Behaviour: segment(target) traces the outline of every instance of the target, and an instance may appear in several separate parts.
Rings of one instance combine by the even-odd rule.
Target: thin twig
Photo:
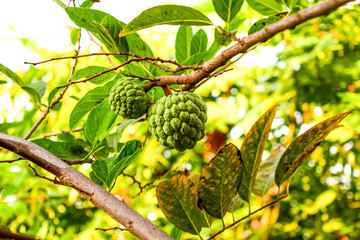
[[[68,129],[62,130],[58,132],[52,133],[47,133],[41,136],[30,139],[32,140],[39,139],[55,136],[57,136],[63,133],[78,132],[83,130],[83,127],[79,127],[75,128],[75,129],[71,131]],[[125,121],[121,121],[116,125],[118,126],[122,124],[128,120],[123,120]],[[145,117],[144,117],[137,122],[140,122],[145,121]]]
[[[130,77],[138,78],[139,79],[153,81],[157,81],[157,79],[145,77],[134,75],[133,75],[122,73],[122,75]]]
[[[189,90],[192,88],[196,89],[200,87],[202,85],[208,81],[213,77],[217,77],[217,76],[226,72],[233,69],[231,69],[227,70],[228,66],[229,67],[238,61],[243,57],[245,56],[245,54],[255,49],[260,44],[258,44],[250,48],[243,53],[236,59],[235,60],[230,62],[223,67],[218,71],[211,74],[210,75],[209,77],[201,81],[195,86],[194,87],[191,85],[182,87],[181,90]]]
[[[202,85],[210,80],[211,78],[216,77],[226,72],[231,71],[234,69],[232,68],[230,69],[224,69],[213,73],[207,78],[201,81],[194,87],[193,88],[196,89],[200,87]],[[192,88],[193,87],[191,86],[185,86],[179,90],[187,90]]]
[[[215,237],[223,232],[229,228],[230,228],[242,221],[248,218],[252,215],[264,209],[265,208],[269,207],[277,203],[288,196],[287,194],[285,195],[280,197],[274,201],[269,203],[268,204],[263,206],[247,215],[241,218],[229,225],[217,232],[209,238],[206,240],[214,239]]]
[[[36,137],[31,139],[32,140],[38,139],[51,137],[53,136],[57,136],[63,133],[78,132],[83,130],[83,127],[78,127],[71,131],[68,129],[62,130],[58,132],[52,133],[47,133],[41,136]]]
[[[151,181],[147,183],[142,185],[140,181],[138,181],[135,177],[135,175],[128,174],[124,173],[121,173],[125,176],[130,177],[133,181],[133,183],[138,185],[139,189],[139,191],[136,195],[130,196],[133,198],[139,196],[143,191],[146,188],[153,184],[154,184],[154,182],[169,175],[170,174],[178,170],[178,168],[176,168],[165,172],[152,180]]]
[[[53,178],[55,179],[51,179],[44,176],[39,175],[34,167],[33,167],[29,164],[28,166],[34,171],[35,175],[36,176],[40,178],[45,179],[54,183],[55,184],[56,184],[67,186],[64,184],[55,177]]]
[[[125,228],[118,227],[115,227],[111,228],[95,228],[95,230],[107,231],[112,230],[116,230],[127,231],[127,229]]]
[[[74,165],[86,163],[92,163],[96,160],[94,159],[90,159],[82,160],[84,159],[71,160],[61,159],[65,162],[70,165]]]
[[[103,55],[107,56],[112,55],[123,55],[133,57],[139,61],[146,61],[168,72],[172,72],[175,73],[184,70],[190,69],[197,70],[202,69],[202,66],[187,65],[183,65],[177,62],[178,61],[163,59],[158,57],[154,57],[142,56],[136,54],[123,52],[109,53],[104,53],[106,52],[102,53],[94,53],[82,55],[78,55],[62,57],[54,58],[38,62],[23,62],[26,64],[36,65],[53,61],[67,59],[73,59],[85,57],[95,56],[99,56]],[[176,68],[178,69],[171,69],[160,65],[155,62],[168,63],[172,64],[178,67]]]
[[[10,160],[1,160],[0,163],[10,163],[23,160],[27,160],[25,159],[27,158],[19,157],[18,158]]]
[[[98,46],[102,53],[105,53],[105,51],[101,45],[102,44],[100,44],[97,42],[96,41],[93,37],[91,33],[87,30],[86,30],[90,38],[90,42],[91,41],[96,45]],[[109,63],[114,67],[117,65],[110,59],[109,55],[105,55],[108,60]],[[121,74],[121,71],[118,69],[117,71]]]
[[[224,29],[222,32],[222,34],[229,37],[233,39],[233,41],[241,42],[242,40],[236,37],[236,35],[225,31]]]
[[[68,88],[69,87],[65,87],[57,98],[54,99],[49,106],[47,106],[42,115],[32,127],[29,131],[25,136],[24,139],[26,140],[30,138],[30,137],[37,128],[43,121],[46,117],[52,108],[57,104],[58,104],[63,97]],[[76,65],[77,67],[78,60],[79,59],[75,58],[74,63],[71,69],[70,75],[68,79],[67,84],[69,84],[75,71]],[[79,32],[78,48],[75,51],[75,55],[78,55],[81,47],[80,42],[81,36]]]
[[[71,85],[79,83],[83,83],[93,79],[104,74],[118,69],[121,68],[121,67],[131,63],[132,62],[138,62],[146,60],[146,57],[142,57],[144,58],[136,58],[130,59],[119,65],[110,69],[105,70],[97,74],[85,79],[77,81],[69,82],[65,85],[57,87],[58,88],[62,88],[67,87]],[[152,80],[154,80],[153,78]]]

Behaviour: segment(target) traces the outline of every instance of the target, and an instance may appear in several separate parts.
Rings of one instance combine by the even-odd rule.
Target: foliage
[[[241,238],[314,239],[359,238],[360,215],[355,213],[360,199],[359,188],[359,113],[349,109],[359,109],[360,43],[359,5],[353,5],[340,9],[329,15],[309,21],[292,30],[287,30],[269,40],[265,45],[280,50],[274,63],[267,66],[251,66],[241,65],[251,53],[259,62],[266,57],[266,47],[261,46],[238,61],[226,63],[235,69],[225,73],[226,68],[216,70],[216,78],[206,79],[195,86],[196,92],[202,96],[208,107],[208,118],[205,137],[194,149],[180,152],[162,147],[148,131],[148,123],[142,118],[127,120],[112,112],[109,102],[109,91],[119,78],[125,75],[140,77],[142,87],[157,81],[164,75],[180,76],[196,71],[199,66],[219,53],[236,39],[234,34],[254,33],[310,5],[309,1],[246,0],[231,1],[223,0],[197,6],[163,5],[148,9],[127,24],[104,12],[93,9],[92,1],[84,1],[80,7],[67,7],[59,1],[69,17],[78,26],[69,32],[69,40],[75,47],[85,31],[89,31],[110,53],[117,53],[104,62],[105,56],[88,56],[84,62],[80,58],[71,79],[82,83],[68,85],[65,95],[57,105],[51,105],[64,89],[56,87],[67,85],[69,65],[61,61],[31,67],[25,72],[15,72],[0,63],[1,81],[0,94],[10,93],[12,105],[18,97],[29,96],[28,107],[2,111],[0,121],[0,132],[22,138],[49,106],[50,114],[36,130],[30,140],[71,164],[78,163],[74,167],[148,218],[175,239],[190,239],[197,235],[201,238],[220,234],[221,239]],[[131,235],[126,232],[94,231],[96,227],[106,228],[119,226],[117,222],[93,206],[74,190],[35,177],[26,160],[0,164],[0,188],[0,225],[13,231],[50,239],[86,238],[109,239],[121,235],[131,239]],[[177,32],[167,32],[161,39],[173,36],[175,41],[165,55],[156,54],[164,48],[162,41],[152,40],[152,36],[159,34],[155,27],[138,34],[139,30],[163,24],[180,25]],[[37,52],[45,59],[53,58],[52,53],[25,41],[24,45]],[[164,90],[157,85],[147,92],[153,102],[164,96]],[[261,214],[251,215],[253,211],[267,204],[277,203],[284,194],[289,194],[287,200],[262,210]],[[224,23],[217,27],[208,16],[215,12]],[[16,155],[1,149],[1,159],[15,159]],[[170,85],[172,91],[181,89],[181,84]],[[49,176],[42,168],[34,167],[42,175]],[[232,228],[232,223],[242,221]],[[339,128],[342,120],[345,127]],[[14,111],[16,118],[10,118]]]

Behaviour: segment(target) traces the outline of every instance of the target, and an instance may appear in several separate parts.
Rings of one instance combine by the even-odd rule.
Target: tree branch
[[[223,51],[221,54],[208,61],[203,64],[201,69],[186,75],[177,76],[175,75],[165,75],[159,77],[159,81],[150,83],[144,86],[144,89],[150,89],[155,86],[160,86],[173,84],[190,85],[194,86],[203,79],[207,78],[219,67],[223,66],[232,58],[241,53],[245,53],[250,48],[258,43],[265,42],[277,34],[287,29],[294,29],[296,26],[309,20],[329,13],[345,4],[355,0],[329,0],[327,1],[301,11],[281,21],[269,25],[263,29],[239,40],[236,44]]]
[[[214,234],[209,238],[207,240],[213,239],[218,235],[225,231],[227,229],[232,227],[242,221],[248,218],[252,215],[262,210],[275,204],[279,202],[283,199],[287,197],[288,196],[287,194],[280,197],[274,201],[267,204],[254,211],[247,215],[237,220],[231,224],[225,227],[219,231]]]
[[[68,88],[67,85],[62,91],[59,96],[54,99],[48,107],[44,110],[42,115],[32,127],[29,131],[24,138],[26,140],[30,138],[30,137],[37,128],[43,121],[46,117],[52,108],[57,104],[58,104],[63,97]],[[68,79],[67,84],[71,83],[71,80],[78,62],[78,60],[76,57],[73,65],[71,69],[70,75]],[[78,45],[78,46],[75,52],[75,55],[78,55],[80,50],[80,42],[81,36],[79,36]]]
[[[3,239],[3,238],[6,239],[24,240],[36,240],[35,238],[23,235],[17,234],[11,232],[6,229],[2,229],[1,227],[0,232],[0,238]]]
[[[127,229],[118,227],[114,227],[112,228],[95,228],[95,230],[99,230],[104,231],[114,230],[127,231]]]
[[[48,178],[44,176],[42,176],[39,174],[38,173],[34,167],[33,167],[29,164],[28,166],[34,171],[35,175],[36,176],[43,179],[47,180],[54,183],[54,184],[63,185],[62,182],[57,179],[56,178],[56,177],[53,179]]]
[[[19,157],[18,158],[9,160],[1,160],[0,163],[10,163],[23,160],[27,160],[25,158]]]
[[[65,185],[73,188],[85,196],[96,206],[104,211],[120,223],[130,232],[139,238],[148,240],[157,239],[171,239],[170,237],[157,227],[136,212],[119,199],[105,190],[101,187],[93,182],[84,175],[44,149],[35,144],[20,138],[15,137],[0,133],[0,146],[13,152],[29,160],[35,164],[52,173]]]
[[[142,56],[136,54],[124,52],[120,52],[110,53],[102,52],[104,53],[94,53],[82,55],[78,55],[62,57],[54,58],[38,62],[23,62],[26,64],[36,65],[49,62],[52,61],[68,59],[75,59],[84,57],[97,56],[103,56],[118,55],[134,57],[135,60],[131,60],[134,61],[146,61],[164,70],[165,71],[175,73],[183,70],[190,69],[197,70],[202,68],[201,66],[187,65],[183,65],[177,62],[178,61],[163,59],[158,57],[154,57]],[[178,67],[174,69],[173,69],[162,66],[155,62],[168,63],[172,64],[176,66]],[[117,70],[119,67],[117,67],[112,62],[113,67],[115,68],[110,71]],[[123,66],[130,63],[131,61],[127,62],[124,62],[120,67]]]

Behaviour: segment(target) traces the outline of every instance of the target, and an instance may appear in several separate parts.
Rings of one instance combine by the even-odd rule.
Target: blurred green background
[[[246,55],[233,66],[233,70],[210,80],[195,91],[207,101],[209,117],[206,138],[192,150],[181,153],[167,150],[158,144],[152,136],[148,136],[144,150],[136,164],[132,164],[125,172],[134,176],[143,185],[150,183],[141,193],[138,185],[128,176],[120,176],[112,193],[118,195],[130,206],[168,233],[174,228],[165,218],[158,207],[155,195],[156,184],[168,177],[158,178],[170,170],[188,170],[192,173],[200,172],[202,168],[224,144],[231,142],[240,147],[246,133],[261,114],[276,103],[280,104],[271,131],[264,158],[280,143],[286,147],[297,136],[315,124],[332,116],[351,109],[356,110],[342,122],[344,126],[331,133],[291,179],[290,196],[280,204],[264,210],[247,220],[224,232],[217,239],[360,239],[360,153],[360,36],[360,5],[354,4],[327,15],[307,22],[292,30],[286,30]],[[34,176],[34,172],[28,166],[29,162],[25,160],[12,163],[0,163],[0,227],[43,239],[134,239],[129,233],[118,231],[99,231],[94,228],[110,228],[120,225],[94,206],[75,191],[63,186],[59,186]],[[0,132],[22,138],[40,116],[44,106],[37,110],[22,89],[0,73],[0,94],[2,106],[0,113]],[[49,115],[33,135],[32,139],[40,137],[47,133],[55,133],[69,128],[68,120],[73,107],[81,97],[96,85],[89,83],[71,86],[63,100]],[[41,102],[47,105],[47,98],[52,89],[66,83],[73,60],[65,60],[29,67],[27,71],[16,72],[27,83],[46,82],[46,89]],[[175,59],[174,43],[177,27],[155,28],[140,32],[141,36],[151,47],[155,55],[165,59]],[[43,59],[72,55],[74,48],[70,42],[70,26],[68,32],[68,51],[60,53],[44,48],[32,39],[19,37],[13,40],[21,41],[23,46]],[[148,128],[145,121],[131,125],[126,129],[122,140],[137,139],[144,141]],[[237,33],[244,37],[251,24],[263,16],[244,5],[240,13],[247,18]],[[79,60],[78,69],[91,65],[111,66],[104,57],[92,57]],[[215,12],[210,1],[199,1],[195,7],[213,18]],[[0,160],[15,159],[17,155],[0,148]],[[237,218],[247,214],[247,204],[242,204],[240,209],[234,213]],[[93,52],[95,45],[91,43],[81,47],[82,54]],[[74,167],[86,174],[90,172],[90,163]],[[276,195],[276,189],[271,189],[264,199],[265,203]],[[311,2],[303,0],[298,2],[301,8],[306,8]],[[194,236],[184,234],[182,239],[198,239]],[[78,138],[85,138],[81,132],[71,133]],[[211,40],[214,30],[205,28]],[[46,171],[36,168],[39,173],[51,177]],[[88,34],[83,30],[83,38],[88,38]],[[33,59],[19,59],[24,62]],[[9,39],[1,38],[0,43]]]

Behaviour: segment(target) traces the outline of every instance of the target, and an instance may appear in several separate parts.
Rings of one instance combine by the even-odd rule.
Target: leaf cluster
[[[230,211],[234,211],[235,197],[238,193],[242,200],[248,202],[250,211],[252,193],[263,198],[275,181],[280,193],[280,186],[290,178],[331,131],[339,127],[339,122],[353,111],[349,111],[332,117],[316,125],[295,139],[287,149],[280,146],[262,163],[262,157],[276,110],[276,105],[263,114],[254,124],[246,136],[239,151],[235,145],[229,144],[221,148],[214,158],[204,167],[200,175],[195,175],[188,177],[183,174],[179,174],[166,181],[160,183],[157,188],[157,196],[160,207],[166,217],[170,221],[178,228],[186,232],[199,235],[203,227],[210,227],[213,218],[224,220],[226,213]],[[223,230],[227,228],[224,223]]]

